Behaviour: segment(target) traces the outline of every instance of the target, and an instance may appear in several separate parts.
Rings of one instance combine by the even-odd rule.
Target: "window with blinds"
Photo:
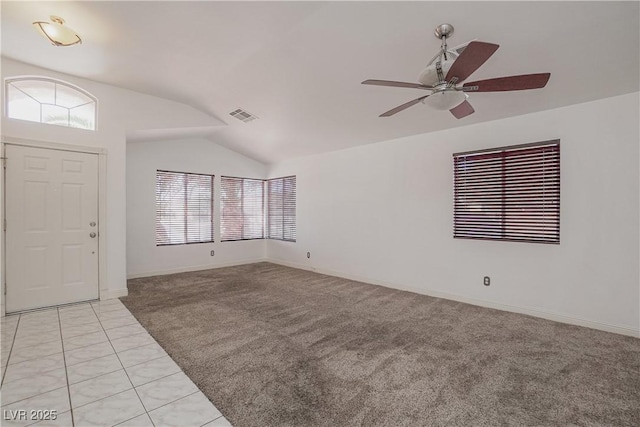
[[[296,241],[296,176],[287,177],[272,179],[267,181],[268,205],[268,229],[267,238],[272,239],[291,241]]]
[[[463,153],[453,154],[454,166],[454,238],[484,239],[544,243],[560,243],[560,147],[559,140],[540,143]]]
[[[214,238],[213,213],[213,182],[214,176],[201,174],[173,172],[158,170],[156,174],[156,246],[196,243],[213,242]]]
[[[221,241],[260,239],[264,239],[264,180],[229,177],[222,176],[221,181],[221,197],[220,201],[221,217]]]

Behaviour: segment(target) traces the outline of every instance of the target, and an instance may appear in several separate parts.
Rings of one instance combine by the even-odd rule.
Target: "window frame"
[[[78,86],[68,82],[50,77],[34,75],[24,75],[4,78],[4,115],[7,119],[14,120],[18,120],[23,122],[36,123],[46,125],[94,132],[98,131],[99,103],[98,98],[86,90]],[[16,86],[15,89],[20,91],[40,104],[41,117],[39,121],[28,120],[9,116],[9,87],[13,82],[30,81],[47,82],[67,87],[91,99],[92,101],[72,108],[76,108],[93,102],[94,106],[93,129],[88,128],[42,122],[42,105],[54,105],[61,108],[65,108],[70,111],[72,109],[54,104],[43,103],[27,94]]]
[[[266,225],[267,221],[266,202],[265,179],[259,178],[237,177],[233,176],[221,175],[220,180],[220,230],[220,241],[223,242],[246,241],[255,240],[262,240],[266,239]],[[231,239],[223,239],[222,225],[223,219],[223,213],[222,188],[224,179],[229,179],[245,181],[258,181],[261,183],[262,191],[262,237]],[[244,199],[242,199],[242,206],[244,206]],[[244,227],[244,216],[243,219],[243,229]]]
[[[275,240],[286,242],[297,242],[297,174],[268,179],[266,180],[267,204],[266,210],[267,224],[265,225],[266,233],[266,239]],[[283,180],[282,211],[282,238],[271,236],[271,229],[270,224],[272,215],[270,210],[271,198],[271,194],[269,188],[269,182],[279,180]],[[292,239],[288,239],[284,238],[285,231],[284,220],[284,201],[286,196],[284,190],[284,183],[287,178],[295,178],[295,227],[294,232],[296,236]]]
[[[560,244],[561,160],[561,148],[559,139],[462,152],[453,154],[453,193],[454,197],[453,216],[453,238],[458,239],[504,241],[525,243]],[[550,179],[551,185],[550,193],[551,201],[547,203],[546,199],[539,196],[531,197],[520,202],[520,206],[527,204],[536,208],[551,206],[548,217],[542,217],[546,222],[539,223],[549,225],[553,228],[547,239],[535,228],[536,215],[523,215],[521,221],[525,222],[521,229],[525,230],[522,237],[508,237],[507,207],[513,208],[513,204],[506,205],[509,195],[506,191],[506,187],[509,183],[515,192],[514,184],[521,187],[517,187],[519,191],[534,189],[534,196],[536,187],[532,186],[526,187],[519,183],[508,182],[508,180],[518,179],[517,174],[522,172],[517,170],[510,172],[506,164],[507,154],[529,149],[544,148],[552,148],[548,151],[554,155],[550,163],[552,168],[548,174],[538,172],[534,177],[541,180]],[[489,225],[480,226],[475,230],[459,231],[460,226],[472,229],[475,224],[460,224],[460,216],[468,214],[462,210],[465,205],[457,200],[460,192],[459,185],[459,179],[460,169],[458,165],[461,158],[482,155],[493,156],[497,159],[502,157],[501,173],[501,181],[492,187],[487,188],[487,192],[494,192],[493,196],[484,196],[488,198],[494,197],[493,205],[499,207],[500,215],[496,220],[496,224],[501,224],[502,232],[500,236],[490,236],[491,229]],[[495,198],[495,191],[502,191],[501,201],[496,205]],[[534,163],[537,168],[544,164],[541,159]],[[517,164],[510,168],[523,167]],[[478,222],[488,222],[485,218]],[[479,235],[469,235],[477,231]],[[480,171],[483,175],[489,172]],[[542,150],[539,155],[545,155]],[[496,178],[500,174],[495,172]],[[513,227],[510,232],[513,236]],[[524,198],[520,193],[519,198]],[[539,187],[545,184],[539,183]]]
[[[155,205],[156,209],[155,226],[155,239],[156,247],[173,246],[215,243],[215,213],[214,209],[215,203],[214,204],[215,184],[215,175],[211,174],[189,172],[173,171],[158,169],[156,169],[156,200]],[[185,222],[185,243],[158,243],[157,227],[158,225],[158,211],[157,188],[157,180],[159,172],[164,173],[169,173],[187,175],[193,175],[210,177],[211,181],[211,202],[210,200],[211,208],[211,240],[194,242],[188,242],[188,232],[186,228],[187,223]],[[185,216],[186,218],[186,211]]]

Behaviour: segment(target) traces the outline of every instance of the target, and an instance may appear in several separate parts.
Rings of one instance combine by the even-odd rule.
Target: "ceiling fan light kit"
[[[441,91],[436,91],[430,96],[421,101],[425,104],[433,108],[439,110],[449,110],[455,107],[465,101],[467,97],[462,91],[450,91],[445,90]]]
[[[464,118],[475,111],[468,101],[469,96],[464,92],[491,92],[536,89],[544,87],[550,78],[550,73],[543,73],[503,77],[466,83],[459,85],[488,60],[500,45],[478,41],[472,41],[459,53],[448,48],[447,39],[454,33],[454,27],[450,24],[441,24],[434,30],[434,35],[441,40],[441,47],[439,51],[419,74],[417,83],[411,83],[381,80],[364,80],[362,84],[382,86],[410,88],[431,91],[431,93],[401,105],[380,115],[380,117],[388,117],[406,109],[421,102],[439,110],[449,110],[456,119]]]

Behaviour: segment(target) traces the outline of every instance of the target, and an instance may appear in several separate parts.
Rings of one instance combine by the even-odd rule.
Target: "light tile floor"
[[[99,426],[140,427],[212,427],[232,426],[137,321],[118,299],[73,305],[3,317],[0,322],[2,363],[0,397],[2,412],[0,423],[3,427],[34,425],[40,427],[50,426],[79,427]],[[56,420],[41,420],[48,410],[57,412]],[[26,419],[11,419],[22,415],[21,410],[25,411]]]

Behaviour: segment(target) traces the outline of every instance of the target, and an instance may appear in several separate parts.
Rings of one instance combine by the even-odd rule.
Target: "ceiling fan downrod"
[[[450,24],[444,23],[446,24],[442,24],[435,28],[434,35],[441,40],[441,52],[444,56],[444,60],[447,60],[447,39],[452,35],[454,31],[454,27]]]
[[[442,24],[435,28],[434,33],[435,37],[441,40],[441,48],[437,54],[429,61],[425,67],[430,67],[437,59],[441,62],[449,60],[449,57],[456,59],[459,56],[453,51],[448,50],[447,39],[453,35],[454,29],[453,25],[449,24]]]

